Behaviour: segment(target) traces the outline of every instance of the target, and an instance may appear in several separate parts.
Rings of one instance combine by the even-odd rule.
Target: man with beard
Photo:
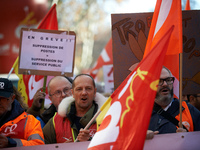
[[[156,96],[154,106],[149,126],[149,130],[155,131],[159,131],[159,134],[170,133],[182,132],[191,131],[200,131],[200,113],[195,107],[190,104],[186,104],[185,100],[182,103],[182,120],[183,128],[178,128],[179,120],[180,117],[179,112],[179,100],[175,98],[173,98],[173,84],[175,79],[172,75],[170,71],[170,70],[165,67],[163,67],[161,73]]]
[[[14,90],[13,89],[13,85],[11,81],[5,78],[0,78],[0,149],[2,148],[15,147],[28,146],[39,145],[43,145],[44,143],[44,138],[40,123],[34,116],[27,114],[20,104],[15,98]]]

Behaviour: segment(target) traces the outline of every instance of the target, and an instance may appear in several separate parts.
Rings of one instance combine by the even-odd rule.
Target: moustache
[[[169,90],[170,92],[170,88],[168,87],[164,87],[160,89],[159,90],[160,93],[162,90]]]

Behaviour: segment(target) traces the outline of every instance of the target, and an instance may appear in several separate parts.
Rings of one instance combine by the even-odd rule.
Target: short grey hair
[[[171,72],[167,67],[163,66],[163,69],[166,69],[169,73],[172,78],[172,73]]]

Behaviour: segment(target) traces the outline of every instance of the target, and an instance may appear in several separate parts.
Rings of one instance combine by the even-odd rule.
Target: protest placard
[[[20,43],[19,60],[19,73],[22,74],[47,75],[45,76],[50,75],[54,76],[59,75],[73,76],[74,61],[75,55],[76,34],[72,31],[67,31],[49,30],[33,29],[29,29],[23,28],[21,31]]]
[[[112,35],[113,55],[114,77],[114,89],[116,89],[130,73],[130,68],[135,64],[142,60],[150,27],[152,19],[153,13],[138,13],[116,14],[111,14],[112,22]],[[200,64],[199,66],[200,61],[199,56],[200,58],[200,41],[199,43],[200,36],[197,31],[199,31],[200,27],[199,25],[200,23],[199,19],[200,14],[200,10],[192,10],[188,11],[182,11],[182,18],[183,40],[183,84],[183,95],[189,94],[193,94],[200,93]]]

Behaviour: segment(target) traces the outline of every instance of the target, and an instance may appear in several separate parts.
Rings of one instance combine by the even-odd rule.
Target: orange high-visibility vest
[[[182,105],[185,109],[182,111],[182,124],[186,127],[189,132],[194,131],[193,121],[188,107],[185,101],[184,102],[183,100]],[[180,114],[179,114],[175,117],[179,122],[180,120]]]
[[[23,113],[13,120],[9,121],[0,127],[0,134],[2,134],[13,139],[13,140],[17,142],[17,147],[20,146],[28,146],[39,145],[44,144],[44,138],[40,123],[34,116],[30,115],[29,115],[25,112],[23,112]]]

